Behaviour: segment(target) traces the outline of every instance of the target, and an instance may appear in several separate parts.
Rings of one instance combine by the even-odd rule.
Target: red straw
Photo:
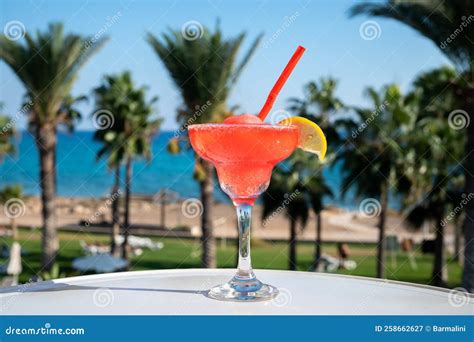
[[[268,97],[258,116],[258,117],[263,121],[268,114],[272,107],[281,89],[287,80],[301,57],[305,50],[305,48],[299,45],[298,47],[281,74],[270,92]]]

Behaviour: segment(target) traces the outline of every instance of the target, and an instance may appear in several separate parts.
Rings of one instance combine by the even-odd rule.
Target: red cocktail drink
[[[226,119],[223,124],[204,124],[192,125],[188,127],[189,139],[194,150],[200,157],[212,163],[216,168],[221,188],[229,195],[235,205],[237,212],[239,235],[239,257],[237,273],[228,283],[214,287],[208,293],[210,297],[221,300],[248,301],[266,300],[275,297],[279,291],[273,286],[262,283],[256,278],[251,266],[250,245],[251,209],[257,197],[268,188],[273,167],[279,162],[286,158],[299,146],[305,145],[307,140],[312,138],[311,134],[302,139],[302,129],[291,123],[275,125],[264,124],[263,121],[271,108],[278,93],[304,51],[302,47],[298,48],[276,83],[258,117],[253,115],[246,115],[234,116]]]
[[[293,126],[272,125],[264,124],[202,124],[189,126],[189,138],[194,149],[199,156],[213,163],[217,170],[219,181],[222,188],[236,204],[246,203],[253,204],[255,200],[268,186],[273,168],[275,164],[289,156],[297,146],[299,135],[299,130]]]
[[[268,188],[273,167],[292,153],[297,146],[299,138],[299,129],[294,126],[274,125],[264,124],[258,119],[246,115],[223,124],[211,124],[191,125],[188,129],[190,141],[194,150],[200,157],[209,161],[215,166],[221,188],[228,194],[236,207],[239,227],[239,261],[237,274],[226,284],[215,287],[209,291],[209,296],[216,299],[242,301],[270,299],[277,295],[278,290],[272,286],[261,283],[255,276],[251,266],[250,253],[250,236],[251,208],[258,196]],[[254,120],[256,123],[247,123]]]

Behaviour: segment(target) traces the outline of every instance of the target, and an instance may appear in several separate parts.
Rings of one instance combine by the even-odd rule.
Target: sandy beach
[[[322,214],[323,227],[322,232],[322,238],[326,241],[337,241],[369,243],[377,241],[378,231],[377,226],[378,217],[368,217],[361,213],[338,208],[329,207]],[[57,202],[58,226],[63,227],[67,226],[72,227],[85,223],[92,228],[102,222],[110,222],[110,205],[105,198],[76,198],[58,197]],[[134,227],[147,226],[147,231],[155,235],[160,235],[158,228],[161,222],[161,206],[151,198],[135,196],[131,204],[131,220]],[[256,205],[254,209],[252,235],[258,239],[285,240],[289,238],[289,224],[283,213],[273,216],[263,224],[261,217],[261,205]],[[200,237],[199,218],[199,210],[186,212],[184,201],[165,205],[165,223],[167,228],[179,228],[190,236]],[[234,208],[230,205],[219,203],[215,203],[214,214],[215,236],[222,238],[235,238],[237,234]],[[399,239],[411,238],[417,243],[435,236],[426,229],[417,231],[410,230],[404,222],[400,214],[390,210],[387,221],[387,235],[397,235]],[[19,226],[39,227],[41,223],[41,207],[39,197],[29,197],[24,199],[24,213],[17,220]],[[315,216],[311,214],[306,228],[299,233],[299,240],[314,240],[316,225]],[[9,219],[2,210],[0,225],[4,226],[8,225]],[[449,228],[446,240],[448,245],[453,239]],[[141,234],[137,231],[131,234]]]

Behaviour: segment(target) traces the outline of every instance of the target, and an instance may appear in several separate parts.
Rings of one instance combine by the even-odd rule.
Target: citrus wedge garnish
[[[316,154],[321,161],[324,159],[327,149],[327,142],[325,136],[323,132],[319,126],[313,122],[305,118],[296,116],[297,117],[291,117],[283,120],[278,123],[279,125],[296,126],[299,128],[300,132],[298,147],[305,151]]]

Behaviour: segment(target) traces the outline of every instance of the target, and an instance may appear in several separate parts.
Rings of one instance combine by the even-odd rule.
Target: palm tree
[[[63,25],[57,23],[50,25],[46,32],[38,32],[35,38],[26,32],[24,37],[25,43],[11,40],[5,35],[0,36],[0,57],[15,73],[25,86],[27,98],[31,101],[32,105],[28,112],[28,120],[35,136],[40,159],[40,178],[42,206],[42,268],[48,272],[54,263],[58,250],[59,245],[56,228],[55,208],[56,184],[55,158],[57,139],[57,131],[58,125],[71,125],[73,117],[69,113],[62,110],[80,69],[89,58],[103,46],[105,38],[95,39],[72,34],[65,35]]]
[[[422,73],[417,76],[413,82],[414,92],[419,92],[420,109],[422,109],[418,116],[419,120],[431,117],[441,119],[447,119],[450,112],[459,104],[458,99],[454,90],[450,85],[456,82],[457,76],[456,71],[451,67],[447,66],[443,66]]]
[[[322,174],[321,164],[313,155],[309,155],[302,151],[296,150],[290,158],[276,167],[273,172],[269,188],[262,196],[263,205],[262,218],[265,226],[278,214],[282,212],[284,213],[289,222],[290,233],[289,246],[289,270],[297,270],[297,255],[296,251],[298,232],[298,223],[301,230],[305,230],[310,211],[312,209],[316,218],[316,233],[315,256],[313,264],[311,268],[316,269],[320,260],[321,254],[321,233],[322,229],[321,212],[324,208],[323,201],[326,197],[332,197],[333,195]]]
[[[444,120],[449,119],[449,113],[452,112],[452,108],[457,108],[459,105],[459,100],[453,88],[448,85],[455,83],[457,78],[456,72],[452,67],[444,66],[424,73],[418,76],[413,83],[416,91],[420,92],[420,107],[425,109],[419,115],[419,119],[430,118],[434,118]],[[456,142],[451,146],[440,145],[449,153],[445,156],[452,156],[456,155],[457,160],[462,160],[464,155],[455,153],[458,146],[465,146],[466,142],[466,136],[462,134],[458,134],[455,130],[451,131],[437,130],[437,134],[443,133],[448,135],[455,134]],[[462,214],[453,221],[455,238],[454,249],[455,252],[453,257],[455,261],[460,261],[461,249],[462,227]],[[450,160],[454,167],[457,163],[456,160]],[[446,165],[446,157],[441,162]]]
[[[446,220],[449,210],[455,208],[463,199],[459,185],[459,178],[451,173],[437,176],[433,179],[429,187],[426,187],[424,196],[408,208],[407,213],[407,221],[414,226],[418,228],[425,222],[433,222],[436,235],[435,240],[434,261],[432,275],[431,284],[435,286],[446,286],[447,280],[445,257],[444,237],[445,233]]]
[[[431,283],[436,286],[445,286],[447,281],[445,271],[444,235],[445,227],[448,222],[449,212],[455,212],[454,208],[459,207],[464,198],[462,194],[463,177],[462,168],[455,162],[463,154],[463,144],[460,144],[460,138],[456,131],[447,126],[442,118],[434,118],[428,117],[417,122],[417,134],[411,137],[410,148],[406,149],[407,153],[415,156],[407,164],[410,171],[406,173],[411,181],[410,186],[411,200],[406,201],[408,205],[407,214],[407,220],[416,227],[420,227],[425,222],[433,222],[436,234],[435,243],[435,254]],[[421,159],[409,150],[424,151]]]
[[[467,118],[472,122],[474,118],[474,44],[474,29],[470,23],[473,17],[469,14],[474,13],[474,2],[467,0],[428,0],[421,2],[416,2],[408,0],[390,0],[385,3],[363,3],[352,6],[351,15],[365,14],[374,16],[394,19],[412,28],[433,42],[447,56],[457,69],[459,78],[455,83],[451,84],[456,91],[460,102],[460,108],[465,111]],[[466,215],[464,223],[465,245],[465,259],[462,286],[470,292],[474,291],[474,238],[474,204],[470,200],[465,209]],[[466,158],[464,162],[465,178],[465,194],[474,194],[474,138],[474,124],[466,124],[467,141],[464,154]]]
[[[8,200],[13,200],[10,210],[11,210],[13,215],[10,215],[10,227],[12,234],[13,239],[15,242],[18,238],[18,233],[17,224],[16,220],[22,209],[23,204],[19,203],[19,201],[22,201],[23,195],[22,189],[20,185],[12,185],[6,186],[0,190],[0,203],[8,205]]]
[[[300,189],[303,193],[303,198],[306,202],[309,209],[312,209],[316,220],[315,251],[313,263],[310,269],[317,270],[318,268],[322,253],[322,220],[321,213],[324,208],[324,199],[333,197],[333,193],[326,181],[323,175],[323,167],[327,165],[325,161],[324,165],[315,156],[298,150],[292,156],[285,164],[285,168],[292,170],[294,177],[299,177],[299,181]],[[334,160],[331,151],[327,160],[329,163]],[[300,205],[297,201],[296,205]]]
[[[389,195],[394,189],[398,193],[406,191],[407,185],[404,166],[405,154],[403,148],[406,137],[413,131],[417,110],[417,98],[415,93],[404,97],[397,85],[388,85],[379,92],[370,87],[365,91],[372,102],[372,108],[354,108],[362,121],[357,130],[352,132],[349,146],[338,157],[342,162],[343,178],[342,189],[343,195],[346,195],[349,189],[354,189],[357,197],[368,199],[360,203],[371,205],[360,209],[370,214],[379,214],[379,221],[378,225],[379,231],[377,261],[377,277],[385,278],[384,262],[385,258],[385,229]],[[370,197],[378,201],[369,200]]]
[[[235,84],[243,69],[250,59],[261,40],[261,36],[257,37],[241,61],[237,64],[237,57],[245,37],[245,33],[239,34],[236,38],[225,39],[218,25],[213,33],[206,28],[202,28],[195,37],[189,37],[180,30],[176,30],[165,33],[159,38],[148,33],[147,40],[165,66],[176,86],[180,90],[183,103],[182,107],[178,110],[177,120],[184,130],[189,124],[195,123],[218,122],[223,120],[226,114],[226,102],[229,94]],[[202,257],[202,267],[216,267],[216,253],[215,238],[213,232],[212,216],[214,181],[213,177],[214,173],[213,166],[208,162],[196,157],[196,175],[200,187],[201,201],[203,209],[201,217],[202,241],[203,250]]]
[[[97,161],[107,155],[107,164],[109,169],[114,171],[114,182],[111,191],[110,198],[113,199],[111,207],[111,222],[110,251],[112,255],[119,256],[120,250],[116,242],[120,232],[120,210],[119,206],[121,195],[121,190],[120,186],[121,180],[121,167],[123,163],[123,154],[119,154],[121,145],[120,137],[118,133],[123,130],[123,123],[120,125],[116,122],[114,113],[117,113],[116,103],[117,91],[109,91],[112,87],[111,84],[114,80],[109,77],[107,79],[107,85],[102,85],[94,90],[96,102],[96,110],[92,117],[95,120],[97,128],[94,134],[93,139],[103,144],[96,155]],[[105,108],[114,108],[113,112]],[[121,95],[126,99],[126,94]],[[116,115],[122,117],[125,115]]]
[[[119,206],[121,195],[121,191],[120,187],[121,177],[120,173],[121,169],[122,160],[117,158],[119,157],[116,152],[120,143],[117,138],[117,136],[113,131],[113,127],[104,127],[104,129],[97,129],[94,134],[94,140],[101,142],[102,146],[97,153],[97,159],[100,159],[108,153],[108,161],[107,159],[108,168],[114,170],[114,181],[110,196],[112,200],[111,211],[111,234],[110,251],[112,255],[117,256],[119,255],[119,249],[116,243],[118,237],[120,233],[120,219]]]
[[[349,128],[351,121],[338,117],[338,113],[345,108],[344,104],[335,94],[338,82],[330,77],[325,78],[321,78],[316,82],[309,82],[304,88],[304,99],[290,98],[290,103],[289,110],[318,123],[325,134],[329,145],[329,151],[326,157],[324,164],[322,164],[314,158],[307,159],[301,163],[312,170],[321,170],[314,174],[305,181],[305,188],[310,200],[310,207],[312,208],[316,218],[316,227],[315,256],[312,268],[317,270],[321,256],[322,245],[321,236],[322,227],[321,212],[323,208],[323,199],[326,197],[333,197],[333,193],[325,181],[321,168],[327,165],[332,165],[335,158],[335,152],[342,146],[343,140],[339,128]]]
[[[337,118],[337,113],[345,108],[344,104],[335,94],[338,82],[332,78],[329,77],[325,78],[320,78],[318,82],[309,82],[304,88],[304,99],[294,98],[289,99],[290,104],[289,109],[292,112],[297,113],[297,115],[305,117],[317,123],[322,129],[326,136],[328,143],[335,148],[339,146],[342,140],[337,128],[343,124],[342,120]]]
[[[303,177],[298,168],[293,168],[289,167],[289,170],[285,170],[284,166],[280,165],[273,170],[271,181],[267,191],[263,193],[262,198],[263,207],[262,216],[264,226],[277,214],[283,212],[289,221],[290,236],[289,243],[289,270],[297,270],[297,255],[296,250],[298,230],[298,222],[301,229],[305,229],[309,214],[309,209],[308,202],[305,198],[304,192]]]
[[[335,197],[331,189],[326,182],[321,169],[317,174],[313,174],[305,185],[305,190],[309,196],[310,205],[315,215],[316,221],[315,252],[313,264],[311,268],[314,270],[318,270],[321,258],[322,252],[322,222],[321,213],[324,208],[324,199]]]
[[[96,105],[95,119],[98,125],[98,129],[95,134],[95,139],[104,142],[98,153],[98,158],[108,153],[108,161],[110,166],[115,167],[115,181],[113,189],[117,195],[120,179],[119,171],[121,163],[125,163],[125,206],[123,222],[124,241],[122,245],[122,254],[123,258],[128,258],[128,238],[130,227],[130,210],[132,171],[133,160],[138,157],[142,157],[148,160],[151,156],[151,140],[159,129],[162,119],[151,119],[154,109],[154,104],[157,100],[156,96],[150,100],[146,99],[146,87],[136,88],[128,71],[118,75],[106,76],[102,85],[95,89]],[[118,208],[113,206],[113,221],[118,222]],[[115,232],[112,228],[112,241],[115,241]]]
[[[465,144],[465,137],[444,123],[448,114],[456,105],[457,99],[453,91],[444,89],[445,85],[455,79],[455,71],[448,67],[441,67],[422,74],[414,81],[414,91],[419,93],[420,108],[425,108],[418,116],[416,127],[417,134],[409,137],[409,145],[406,149],[407,161],[406,174],[410,181],[410,192],[405,201],[408,206],[407,213],[407,219],[413,226],[418,227],[425,222],[434,222],[436,235],[435,246],[435,254],[431,284],[438,286],[444,286],[447,280],[445,276],[444,235],[446,220],[449,210],[459,206],[462,199],[461,192],[464,179],[461,168],[457,161],[463,159],[463,148]],[[451,222],[456,224],[455,219]]]

